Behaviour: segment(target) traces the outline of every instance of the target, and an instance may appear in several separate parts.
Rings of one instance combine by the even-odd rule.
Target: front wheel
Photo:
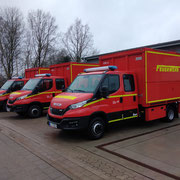
[[[6,100],[3,104],[3,111],[5,112],[9,111],[7,109],[7,102]]]
[[[168,108],[167,106],[166,119],[167,122],[172,122],[174,120],[175,116],[175,109],[173,107],[169,106]]]
[[[32,118],[37,118],[41,116],[42,111],[40,106],[38,105],[33,105],[29,107],[28,112],[28,116]]]
[[[104,134],[105,128],[105,124],[103,120],[101,119],[103,118],[97,117],[93,119],[88,128],[88,135],[90,139],[95,139],[93,140],[97,139],[100,139]]]

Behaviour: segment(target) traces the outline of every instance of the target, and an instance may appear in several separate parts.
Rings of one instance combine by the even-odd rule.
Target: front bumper
[[[47,120],[48,118],[47,124],[52,127],[65,130],[75,130],[86,129],[88,127],[89,123],[89,117],[79,117],[65,118],[61,119],[57,118],[54,118],[48,115],[47,116]]]
[[[28,105],[26,104],[22,104],[24,105],[11,105],[13,106],[7,105],[7,106],[10,110],[12,112],[27,112],[28,108]]]

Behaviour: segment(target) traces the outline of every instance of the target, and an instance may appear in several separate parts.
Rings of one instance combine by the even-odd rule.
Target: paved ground
[[[158,121],[147,123],[137,122],[124,122],[114,125],[108,129],[104,138],[96,141],[89,141],[83,133],[79,132],[64,132],[51,128],[46,125],[46,117],[35,119],[22,118],[13,113],[6,113],[0,112],[0,179],[61,179],[130,179],[135,179],[139,180],[144,179],[154,179],[158,180],[173,179],[180,179],[180,145],[178,137],[180,134],[180,122],[178,118],[171,124]]]

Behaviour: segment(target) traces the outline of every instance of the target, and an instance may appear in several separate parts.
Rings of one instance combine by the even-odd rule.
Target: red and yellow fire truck
[[[25,77],[28,78],[35,78],[33,77],[37,74],[43,74],[50,73],[50,68],[40,67],[35,68],[25,69]]]
[[[6,81],[6,82],[0,89],[0,110],[6,111],[6,107],[7,101],[9,97],[9,96],[12,92],[20,90],[26,83],[26,82],[30,79],[26,78],[16,77],[18,78],[13,78],[10,80]]]
[[[86,129],[90,138],[95,139],[101,138],[104,135],[105,125],[129,119],[142,118],[143,120],[148,121],[166,117],[166,120],[171,122],[178,113],[178,102],[180,99],[180,54],[155,50],[147,48],[141,48],[127,51],[108,54],[104,55],[99,58],[100,60],[101,67],[86,69],[84,74],[79,74],[66,91],[61,94],[56,96],[52,99],[50,107],[48,111],[48,125],[52,127],[66,130],[79,129]]]
[[[65,63],[51,66],[50,69],[51,74],[39,74],[35,75],[35,78],[30,79],[24,87],[19,91],[17,91],[13,93],[9,96],[9,99],[7,104],[9,109],[9,111],[13,111],[20,115],[28,114],[30,117],[35,118],[39,117],[42,113],[43,110],[48,109],[51,99],[58,94],[62,92],[62,90],[69,86],[69,85],[74,78],[81,72],[83,72],[83,69],[89,67],[95,67],[99,65],[95,64],[89,64],[75,63],[69,62],[71,63]]]

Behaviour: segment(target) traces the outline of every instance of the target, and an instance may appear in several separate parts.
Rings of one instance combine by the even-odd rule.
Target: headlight
[[[21,100],[27,97],[29,95],[23,95],[25,96],[18,97],[17,100]]]
[[[88,100],[87,100],[74,104],[70,105],[69,107],[70,109],[74,109],[79,108],[86,104]]]

